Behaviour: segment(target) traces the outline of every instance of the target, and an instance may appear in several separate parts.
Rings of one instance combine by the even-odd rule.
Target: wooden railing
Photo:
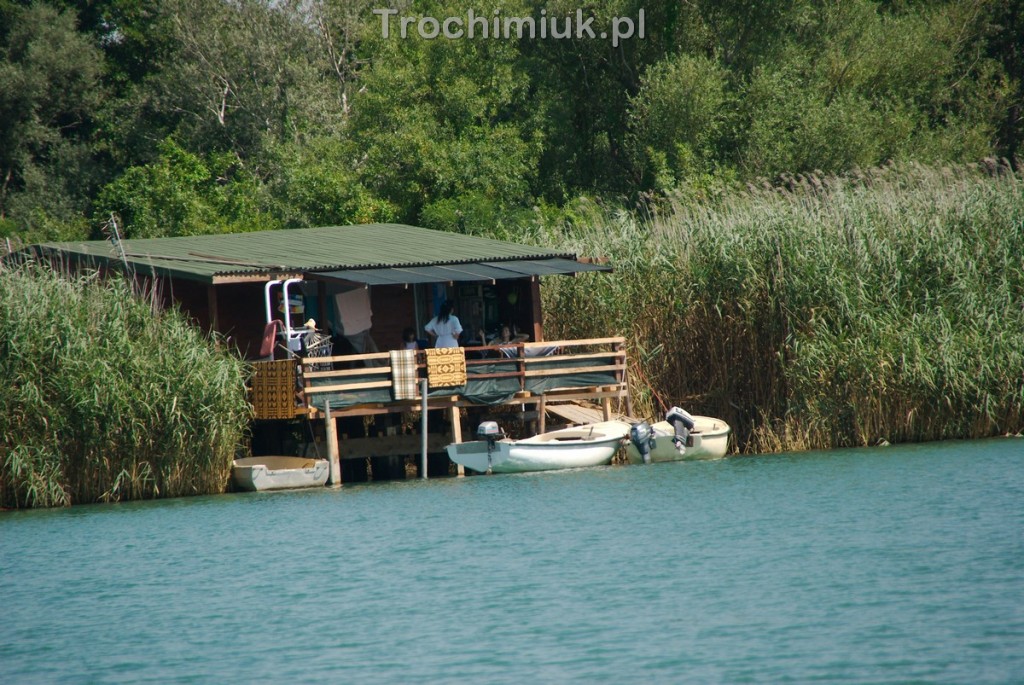
[[[393,383],[389,353],[368,353],[363,354],[302,358],[300,364],[300,370],[307,402],[309,397],[315,394],[335,392],[355,392],[372,389],[391,388]],[[322,368],[326,364],[334,365],[363,364],[370,361],[374,366],[363,366],[326,370],[313,370]],[[336,379],[337,383],[315,386],[311,383],[315,379]],[[377,376],[381,379],[369,381],[361,379],[353,381],[344,380],[355,376]]]
[[[481,381],[506,381],[502,388],[509,397],[497,403],[512,404],[534,403],[542,407],[546,401],[557,399],[594,399],[608,403],[617,397],[629,403],[625,339],[619,337],[531,342],[466,348],[467,393],[434,396],[433,392],[427,400],[431,408],[481,405],[472,399],[472,385]],[[363,415],[402,410],[421,399],[395,400],[392,394],[395,379],[388,352],[378,353],[304,358],[300,360],[300,384],[306,412],[316,414],[326,398],[340,394],[346,398],[342,408],[332,401],[332,414]],[[426,378],[427,368],[425,351],[416,353],[416,373],[418,378]]]

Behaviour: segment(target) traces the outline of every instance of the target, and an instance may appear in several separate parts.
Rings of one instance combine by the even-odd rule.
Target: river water
[[[0,683],[255,683],[341,682],[362,683],[683,682],[1024,683],[1024,439],[1007,439],[738,458],[715,462],[626,466],[548,473],[356,485],[330,490],[234,495],[0,514]]]

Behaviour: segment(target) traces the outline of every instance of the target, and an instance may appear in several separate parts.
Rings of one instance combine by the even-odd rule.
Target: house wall
[[[265,325],[265,315],[263,283],[246,283],[244,284],[227,284],[214,286],[217,300],[217,330],[229,337],[229,341],[234,344],[245,358],[257,358]],[[302,326],[306,318],[296,321],[291,324]]]
[[[157,283],[165,306],[170,306],[176,303],[181,309],[193,319],[196,324],[209,331],[210,324],[209,308],[206,285],[198,282],[180,279],[161,278]]]
[[[159,285],[165,304],[175,302],[202,328],[209,330],[214,308],[217,331],[228,337],[245,358],[257,359],[265,323],[264,283],[224,284],[213,286],[186,280],[162,280]],[[422,286],[373,286],[370,290],[372,314],[371,335],[380,351],[401,348],[402,331],[407,327],[416,327],[418,337],[426,337],[422,327],[436,308],[431,292]],[[495,292],[499,322],[514,323],[519,331],[530,334],[532,339],[541,340],[539,322],[533,318],[539,314],[539,289],[528,278],[515,281],[500,282],[491,287]],[[300,327],[309,318],[315,319],[319,330],[338,330],[332,297],[339,287],[329,283],[320,288],[316,281],[307,281],[304,286],[306,308],[304,313],[292,315],[292,327]],[[459,299],[459,283],[445,289],[447,296]],[[420,288],[421,311],[418,328],[416,312],[416,287]],[[334,354],[349,354],[344,342],[339,341]],[[465,327],[470,324],[465,314],[456,310]],[[273,316],[281,318],[274,302]],[[509,296],[514,291],[516,303],[510,303]],[[475,338],[476,330],[466,332]]]
[[[413,286],[378,286],[371,288],[371,305],[373,312],[373,325],[370,331],[380,351],[402,348],[402,332],[405,327],[415,327],[416,319],[414,302],[415,302]]]

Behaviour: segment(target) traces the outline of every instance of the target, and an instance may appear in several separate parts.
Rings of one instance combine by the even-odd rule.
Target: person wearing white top
[[[429,321],[425,327],[426,332],[436,338],[434,348],[458,347],[458,337],[463,331],[459,318],[452,313],[452,304],[446,300],[442,305],[439,314]]]

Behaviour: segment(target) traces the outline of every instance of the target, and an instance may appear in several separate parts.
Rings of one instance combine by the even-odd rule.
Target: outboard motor
[[[630,439],[641,455],[645,465],[651,463],[651,452],[656,446],[655,432],[648,422],[642,421],[631,426],[629,434]]]
[[[677,406],[673,406],[666,414],[666,421],[673,426],[674,430],[673,443],[680,454],[684,454],[687,441],[691,432],[695,426],[695,420],[689,413]]]
[[[492,454],[496,446],[497,440],[504,438],[504,434],[502,430],[495,421],[486,421],[480,423],[477,429],[477,435],[478,439],[487,441],[488,461],[488,465],[487,474],[491,474]]]

